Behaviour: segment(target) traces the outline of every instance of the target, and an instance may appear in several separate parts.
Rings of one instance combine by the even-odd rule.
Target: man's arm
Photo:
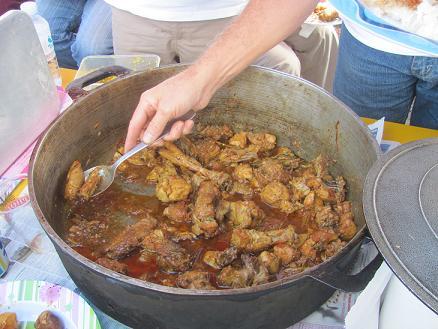
[[[225,30],[196,62],[186,70],[154,87],[144,92],[131,120],[125,145],[126,150],[132,148],[143,131],[145,131],[141,139],[148,143],[158,138],[168,121],[182,115],[191,109],[198,110],[205,108],[216,90],[239,73],[256,59],[295,31],[309,15],[319,0],[253,0],[247,6],[240,16]],[[190,132],[193,126],[193,121],[181,122],[175,123],[167,139],[172,140]]]

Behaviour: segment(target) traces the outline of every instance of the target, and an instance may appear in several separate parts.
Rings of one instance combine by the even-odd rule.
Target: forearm
[[[194,74],[200,75],[204,82],[204,91],[208,98],[220,87],[240,72],[267,51],[298,29],[317,4],[318,0],[252,0],[241,15],[225,30],[191,68]]]

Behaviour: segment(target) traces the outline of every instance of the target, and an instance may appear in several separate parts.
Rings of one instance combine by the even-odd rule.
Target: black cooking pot
[[[277,135],[279,144],[291,147],[297,154],[306,159],[315,158],[320,152],[335,160],[331,169],[335,175],[342,173],[348,183],[348,198],[352,200],[358,233],[338,254],[323,263],[291,277],[250,288],[213,291],[187,290],[162,286],[118,274],[96,264],[77,253],[62,240],[65,214],[62,193],[67,171],[71,163],[77,158],[86,168],[109,161],[114,153],[116,143],[125,136],[128,122],[142,92],[182,70],[185,66],[177,66],[129,75],[108,83],[78,100],[52,124],[40,139],[32,155],[29,185],[32,205],[44,229],[52,241],[67,271],[86,297],[107,314],[128,325],[137,328],[284,328],[300,320],[317,309],[338,289],[355,292],[363,289],[381,263],[381,258],[377,257],[358,274],[348,276],[348,270],[364,243],[369,241],[363,237],[366,229],[361,203],[363,183],[367,172],[379,155],[379,147],[367,128],[353,112],[326,92],[304,80],[273,70],[251,67],[218,91],[207,108],[200,113],[197,120],[207,123],[226,123],[239,128],[251,127],[272,132]],[[91,83],[110,74],[98,72],[92,75]],[[81,80],[74,86],[76,91],[91,80],[87,78]],[[116,67],[111,73],[121,73]]]

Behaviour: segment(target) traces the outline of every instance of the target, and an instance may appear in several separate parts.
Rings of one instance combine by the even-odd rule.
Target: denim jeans
[[[385,116],[388,121],[403,123],[406,121],[412,103],[415,99],[412,112],[411,121],[412,125],[438,129],[438,58],[405,56],[388,53],[371,48],[355,39],[344,26],[341,33],[339,54],[334,85],[334,95],[346,104],[360,116],[372,118],[380,118]]]
[[[59,64],[62,67],[73,68],[77,68],[83,58],[89,55],[102,55],[113,54],[111,19],[111,7],[103,0],[37,0],[38,11],[49,23]]]

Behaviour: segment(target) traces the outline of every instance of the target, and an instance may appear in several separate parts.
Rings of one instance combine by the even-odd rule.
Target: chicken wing
[[[203,234],[207,238],[215,236],[217,233],[218,228],[218,224],[215,219],[215,206],[220,193],[218,189],[212,181],[203,181],[200,185],[196,196],[192,217],[193,226],[191,231],[197,235]]]
[[[64,194],[65,199],[69,200],[71,201],[75,199],[80,189],[84,182],[84,173],[80,163],[78,160],[75,160],[70,167],[68,172],[67,177]]]
[[[213,268],[217,269],[221,269],[226,266],[228,265],[237,258],[238,252],[237,248],[233,247],[231,247],[223,251],[206,251],[203,257],[203,259],[204,263],[205,263]]]

